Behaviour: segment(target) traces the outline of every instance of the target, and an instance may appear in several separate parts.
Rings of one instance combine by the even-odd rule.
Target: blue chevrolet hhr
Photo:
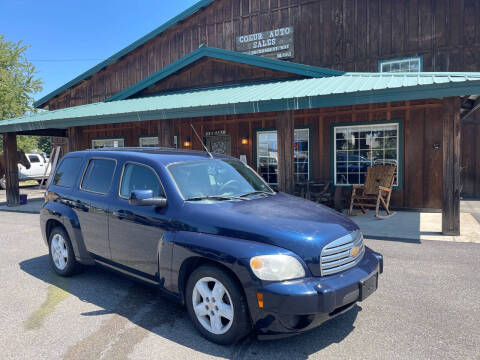
[[[234,343],[254,330],[260,338],[276,338],[306,331],[350,309],[377,289],[379,273],[383,272],[383,257],[364,245],[362,235],[357,226],[345,216],[321,205],[280,192],[274,192],[255,171],[235,158],[201,152],[166,149],[128,148],[73,152],[63,157],[50,183],[41,212],[41,228],[54,271],[63,276],[73,275],[81,265],[101,265],[160,288],[164,292],[185,305],[195,326],[204,337],[217,343],[225,344]]]

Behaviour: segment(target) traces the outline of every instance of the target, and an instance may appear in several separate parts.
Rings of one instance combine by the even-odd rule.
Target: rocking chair
[[[349,215],[360,215],[364,214],[368,211],[367,207],[374,207],[376,210],[375,216],[380,219],[388,218],[394,215],[396,213],[390,211],[389,206],[396,167],[396,165],[388,164],[381,165],[376,165],[368,167],[365,181],[365,185],[353,185],[353,189],[352,194],[349,212]],[[385,216],[379,215],[380,205],[382,205],[388,215]],[[353,207],[360,207],[361,212],[353,212]]]

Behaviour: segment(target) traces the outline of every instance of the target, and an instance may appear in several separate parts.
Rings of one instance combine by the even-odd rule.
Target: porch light
[[[192,143],[190,138],[188,135],[185,140],[183,145],[185,146],[183,147],[191,147]]]
[[[249,137],[245,136],[241,138],[241,144],[244,145],[248,145],[249,141],[248,142],[248,138]]]

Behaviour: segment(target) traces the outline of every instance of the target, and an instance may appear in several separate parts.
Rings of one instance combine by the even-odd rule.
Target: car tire
[[[49,254],[50,262],[55,272],[59,275],[65,277],[69,277],[76,273],[79,268],[79,264],[77,263],[70,239],[66,231],[61,227],[55,227],[51,232],[49,236]]]
[[[236,343],[250,333],[252,329],[246,300],[242,290],[236,281],[227,272],[216,266],[210,265],[205,265],[198,268],[192,273],[187,282],[185,294],[185,300],[189,316],[197,329],[205,338],[215,343],[224,345],[229,344]],[[221,300],[218,298],[220,293]]]
[[[0,189],[2,190],[6,190],[6,177],[4,174],[4,176],[0,178]]]

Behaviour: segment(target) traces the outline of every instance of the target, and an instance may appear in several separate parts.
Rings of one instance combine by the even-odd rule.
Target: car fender
[[[45,240],[48,244],[48,240],[46,232],[46,225],[49,219],[53,219],[62,223],[70,238],[76,259],[81,263],[87,265],[92,265],[96,263],[88,252],[85,245],[78,218],[74,210],[69,205],[58,202],[47,202],[41,210],[42,233]]]
[[[219,264],[225,267],[233,273],[237,278],[244,290],[251,313],[252,318],[255,318],[255,311],[258,307],[256,303],[256,290],[264,283],[254,275],[249,266],[249,259],[254,256],[270,254],[285,254],[297,258],[304,267],[306,273],[309,273],[308,269],[299,256],[288,250],[275,246],[247,240],[217,235],[184,231],[179,231],[173,240],[170,276],[166,277],[169,281],[165,282],[165,289],[170,292],[178,294],[181,301],[183,301],[183,290],[181,286],[184,269],[181,269],[192,259],[205,260]]]

